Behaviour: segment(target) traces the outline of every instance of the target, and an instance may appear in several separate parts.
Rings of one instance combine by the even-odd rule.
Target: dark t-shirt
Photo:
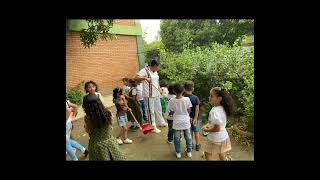
[[[195,114],[195,110],[196,106],[200,104],[200,101],[198,97],[192,94],[186,94],[185,92],[184,96],[186,97],[190,97],[189,98],[192,104],[191,111],[189,115],[191,118],[194,118]],[[198,120],[200,118],[199,114],[198,116]]]

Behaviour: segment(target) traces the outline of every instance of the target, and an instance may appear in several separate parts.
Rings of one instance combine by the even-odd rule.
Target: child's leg
[[[226,153],[220,153],[219,156],[220,160],[227,160],[226,157]]]
[[[199,132],[194,132],[195,136],[195,141],[196,145],[199,145],[200,143],[200,137]]]
[[[198,119],[197,125],[196,125],[194,133],[195,139],[196,146],[197,145],[201,144],[200,143],[200,132],[199,134],[200,130],[200,119]]]
[[[187,152],[192,152],[192,139],[190,129],[191,131],[190,127],[189,129],[182,130],[184,131],[184,135],[186,142],[187,148]]]
[[[119,133],[117,137],[117,140],[119,137],[120,139],[123,134],[123,128],[121,128]]]
[[[124,140],[127,139],[127,135],[128,129],[126,125],[124,125],[123,127],[122,125],[123,135]]]
[[[191,129],[191,136],[193,144],[194,147],[194,142],[193,137],[195,136],[195,132]]]
[[[205,152],[205,156],[206,160],[212,160],[212,153]]]
[[[146,107],[145,109],[145,104],[144,100],[140,100],[141,111],[142,111],[144,121],[147,121],[147,116],[145,111]]]
[[[173,120],[167,120],[168,122],[168,141],[171,142],[173,141],[173,129],[172,128],[173,124]]]
[[[181,153],[180,146],[180,137],[181,135],[180,130],[177,130],[173,129],[174,137],[174,141],[175,149],[176,153]]]
[[[71,139],[70,138],[70,143],[72,147],[74,147],[79,150],[83,153],[84,153],[86,149],[76,141]]]
[[[66,139],[66,149],[67,153],[71,158],[72,160],[77,161],[78,160],[77,156],[76,156],[74,151],[71,145],[70,139]]]
[[[122,127],[120,129],[119,135],[118,133],[117,139],[121,138],[123,134],[123,132],[122,123],[123,123],[120,115],[118,118],[117,116],[117,120],[118,126]]]

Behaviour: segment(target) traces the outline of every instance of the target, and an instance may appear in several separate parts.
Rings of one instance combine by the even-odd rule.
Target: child
[[[167,88],[163,87],[161,87],[161,93],[162,91],[160,98],[160,100],[163,116],[166,111],[167,107],[167,100],[168,92]]]
[[[170,111],[174,111],[173,118],[173,124],[174,142],[176,154],[177,158],[181,158],[180,141],[180,136],[181,136],[180,132],[183,131],[187,146],[187,155],[188,157],[192,157],[192,140],[190,130],[190,126],[191,128],[189,113],[190,113],[190,109],[192,105],[189,98],[185,97],[182,96],[182,95],[184,91],[184,87],[182,83],[175,83],[173,87],[173,90],[176,95],[177,96],[173,98],[169,101],[168,106],[168,110]]]
[[[200,128],[200,124],[199,107],[200,101],[198,96],[192,94],[192,93],[194,90],[194,83],[191,81],[186,81],[184,85],[185,89],[185,94],[184,96],[189,98],[192,104],[192,106],[190,114],[191,126],[192,138],[192,140],[194,135],[195,137],[195,145],[193,144],[193,148],[195,146],[196,152],[197,151],[199,151],[201,145],[200,144],[200,138],[199,134]]]
[[[142,84],[141,81],[139,85],[138,84],[136,88],[137,92],[137,97],[140,107],[140,109],[143,115],[144,123],[148,122],[147,116],[146,114],[146,110],[145,103],[144,99],[142,95]],[[135,81],[138,83],[139,83],[139,82]]]
[[[77,161],[78,159],[74,151],[73,147],[74,147],[79,150],[87,157],[87,156],[89,152],[81,145],[76,141],[72,139],[70,139],[71,128],[72,126],[72,121],[73,121],[75,117],[73,113],[73,115],[71,115],[72,111],[71,108],[67,107],[66,110],[66,117],[67,115],[66,122],[66,148],[67,154],[73,159],[71,160]]]
[[[131,111],[131,110],[128,106],[125,98],[124,95],[123,89],[118,87],[113,90],[113,102],[115,103],[117,111],[117,113],[116,115],[118,124],[121,128],[121,129],[118,136],[117,137],[118,144],[129,143],[127,144],[132,143],[132,140],[128,139],[127,134],[128,129],[126,124],[127,124],[128,121],[127,116],[127,111]],[[121,137],[125,138],[124,139],[124,141],[122,141]]]
[[[132,112],[135,117],[140,124],[142,124],[142,113],[140,110],[140,106],[138,102],[137,95],[136,83],[133,79],[129,79],[128,82],[128,84],[130,88],[127,98],[128,100],[128,105],[132,110]],[[135,131],[135,130],[139,129],[139,125],[134,125],[135,123],[135,121],[130,112],[128,115],[128,120],[133,124],[130,128],[130,129]]]
[[[76,117],[78,110],[78,109],[77,105],[72,103],[68,100],[66,100],[66,106],[67,108],[71,108],[71,110],[74,115],[74,117]],[[74,136],[74,132],[73,134],[74,130],[73,132],[74,126],[74,121],[72,121],[71,120],[72,124],[70,135],[70,139],[75,139]]]
[[[91,81],[86,82],[84,88],[85,86],[85,91],[87,96],[90,93],[95,93],[99,99],[100,99],[104,106],[105,106],[105,103],[103,97],[99,92],[97,83],[94,83],[96,82],[89,80]]]
[[[86,114],[85,118],[86,130],[87,133],[90,134],[89,145],[88,145],[90,152],[89,156],[89,160],[124,160],[126,159],[124,155],[121,151],[116,139],[112,135],[112,115],[110,111],[103,105],[101,101],[93,92],[84,97],[83,104],[83,108]]]
[[[167,142],[170,144],[173,144],[173,128],[172,130],[173,122],[173,113],[175,112],[171,111],[170,113],[167,107],[166,111],[165,116],[167,120],[168,124],[168,138]],[[174,83],[170,83],[172,84],[169,84],[167,90],[168,88],[168,94],[166,98],[167,98],[169,102],[172,98],[177,97],[174,95],[173,88]]]
[[[212,154],[219,154],[220,160],[226,160],[226,152],[231,150],[231,145],[228,133],[226,129],[227,117],[232,115],[234,113],[235,107],[233,100],[228,92],[223,88],[219,87],[215,87],[210,90],[209,102],[214,105],[209,114],[208,123],[204,126],[202,128],[205,132],[209,132],[204,148],[206,160],[212,160]]]

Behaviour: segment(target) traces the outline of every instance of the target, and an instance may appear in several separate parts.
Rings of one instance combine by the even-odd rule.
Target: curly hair
[[[219,97],[222,97],[221,104],[226,112],[227,116],[231,116],[235,114],[236,110],[236,106],[234,101],[231,95],[222,87],[215,87],[211,89],[210,94],[213,92]]]
[[[90,84],[94,85],[96,88],[96,92],[98,92],[99,91],[97,83],[93,82],[95,81],[89,80],[91,81],[86,82],[84,86],[85,92],[88,93],[87,89],[89,85]]]
[[[115,87],[117,88],[113,89],[113,103],[115,103],[117,98],[118,98],[118,94],[122,94],[123,90],[123,89],[119,87]]]
[[[103,105],[100,99],[101,98],[98,98],[96,94],[92,93],[86,95],[83,100],[83,106],[82,106],[87,116],[91,122],[93,128],[102,128],[106,126],[108,126],[112,124],[112,115],[110,111]]]

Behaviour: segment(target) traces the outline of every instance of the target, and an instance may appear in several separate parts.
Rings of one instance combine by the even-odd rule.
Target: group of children
[[[90,81],[85,84],[85,88],[86,94],[83,99],[83,107],[86,114],[85,119],[85,128],[90,137],[89,144],[89,151],[82,146],[70,137],[72,126],[71,120],[76,116],[71,115],[73,108],[67,105],[67,152],[73,160],[77,160],[73,148],[77,148],[87,156],[89,153],[89,160],[124,160],[125,157],[118,146],[124,143],[129,144],[133,142],[128,136],[128,124],[131,124],[130,129],[134,130],[138,129],[141,124],[150,121],[147,117],[146,109],[144,100],[141,96],[141,88],[139,88],[141,82],[128,78],[123,78],[124,86],[123,88],[118,87],[113,90],[113,101],[117,110],[116,116],[117,124],[121,129],[116,139],[111,134],[112,114],[104,105],[103,97],[98,91],[98,86],[95,82]],[[215,87],[210,90],[209,97],[209,102],[214,106],[209,113],[208,122],[201,128],[200,128],[201,122],[200,118],[204,108],[198,96],[192,94],[194,90],[194,84],[191,80],[183,83],[172,83],[167,86],[168,93],[162,93],[162,100],[165,100],[167,105],[163,111],[163,115],[167,119],[168,127],[168,137],[167,142],[174,145],[177,158],[181,158],[181,151],[180,142],[183,134],[186,141],[186,153],[188,157],[192,157],[192,149],[199,151],[201,147],[200,142],[200,129],[204,131],[208,133],[204,147],[205,156],[207,160],[211,160],[213,154],[219,154],[220,160],[226,160],[226,152],[231,150],[231,144],[226,128],[227,116],[231,115],[234,111],[234,103],[229,93],[223,88]],[[134,122],[136,118],[138,123]]]
[[[172,144],[172,140],[174,143],[177,158],[181,158],[181,152],[180,143],[182,134],[183,132],[186,142],[186,152],[188,157],[192,157],[192,149],[200,150],[200,131],[201,117],[206,118],[204,105],[200,101],[199,97],[193,94],[194,88],[194,84],[191,80],[184,83],[173,83],[168,86],[169,94],[165,97],[169,101],[165,116],[167,119],[169,125],[168,134],[168,143]],[[209,97],[209,102],[214,106],[211,110],[206,124],[201,129],[206,133],[207,137],[205,141],[204,151],[206,160],[212,160],[212,154],[219,154],[220,160],[227,160],[226,152],[231,150],[231,145],[229,136],[226,130],[227,116],[231,116],[235,110],[235,105],[231,95],[223,88],[219,87],[215,87],[210,90]],[[195,140],[193,144],[193,136]]]

